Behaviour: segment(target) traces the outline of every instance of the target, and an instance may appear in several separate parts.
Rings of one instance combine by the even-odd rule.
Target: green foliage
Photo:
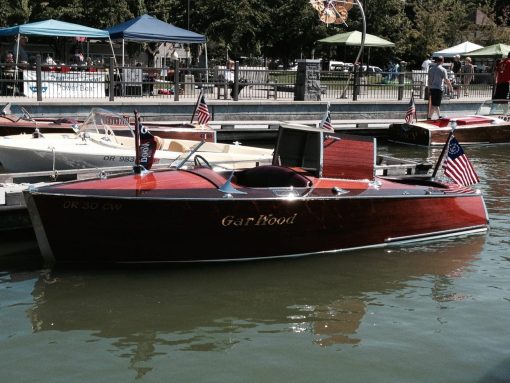
[[[50,18],[73,22],[98,28],[106,28],[137,16],[147,13],[182,28],[189,29],[208,36],[208,52],[210,59],[222,62],[228,57],[254,62],[263,58],[287,64],[298,58],[323,58],[352,60],[356,53],[356,48],[323,46],[316,41],[332,34],[362,29],[361,14],[356,6],[349,11],[347,25],[327,25],[321,22],[317,13],[306,0],[120,0],[105,2],[94,0],[70,0],[66,2],[59,0],[36,1],[22,0],[0,0],[0,26],[6,26]],[[420,64],[424,57],[434,51],[467,40],[486,45],[497,42],[510,43],[510,6],[506,0],[363,0],[367,23],[367,32],[388,39],[397,45],[392,49],[372,49],[370,63],[382,66],[391,59],[400,58],[415,66]],[[475,26],[472,15],[477,8],[487,14],[487,23]],[[158,44],[149,43],[140,46],[151,56],[155,51]],[[130,51],[137,50],[130,46]]]

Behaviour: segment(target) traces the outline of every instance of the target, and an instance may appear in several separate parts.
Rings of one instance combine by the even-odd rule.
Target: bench
[[[413,91],[417,92],[417,96],[420,98],[427,98],[428,95],[424,94],[424,90],[426,86],[427,88],[428,82],[428,74],[426,71],[420,70],[412,70],[412,81]]]
[[[267,67],[239,67],[239,94],[244,88],[249,88],[250,91],[259,90],[266,92],[267,99],[272,98],[277,99],[277,87],[276,83],[269,80],[269,72]],[[217,85],[217,99],[223,98],[228,100],[228,91],[232,85],[227,82],[224,75],[226,68],[225,66],[218,66],[214,68],[214,80]],[[251,91],[249,94],[249,98],[251,98]]]

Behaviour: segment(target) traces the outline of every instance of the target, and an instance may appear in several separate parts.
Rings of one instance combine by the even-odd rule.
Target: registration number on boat
[[[122,207],[122,203],[106,202],[101,202],[103,203],[88,201],[74,201],[68,200],[63,203],[63,209],[70,209],[91,210],[114,211],[119,211]]]
[[[133,156],[118,156],[120,157],[114,156],[104,156],[103,160],[106,161],[112,161],[125,162],[132,163],[135,161],[135,157]]]

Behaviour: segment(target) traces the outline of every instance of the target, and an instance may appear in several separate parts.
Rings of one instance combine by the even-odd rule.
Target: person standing
[[[451,92],[453,92],[452,85],[448,77],[447,70],[441,65],[445,62],[443,56],[439,56],[434,59],[436,65],[431,66],[428,73],[429,99],[429,109],[428,118],[432,119],[434,112],[437,114],[438,118],[441,118],[440,112],[440,108],[442,100],[443,92],[445,84]]]
[[[456,55],[455,54],[454,59],[452,66],[452,71],[453,71],[455,75],[459,74],[462,66],[462,64],[460,61],[460,55]]]
[[[495,85],[496,83],[495,91],[493,96],[493,100],[508,100],[510,97],[509,93],[510,91],[510,51],[508,57],[502,60],[497,64],[495,72]]]
[[[469,85],[472,81],[474,77],[474,66],[470,57],[466,57],[465,62],[462,68],[463,81],[464,87],[464,96],[469,96]]]
[[[428,57],[423,61],[421,66],[422,70],[428,73],[429,68],[433,61],[432,60],[430,56],[426,56]]]
[[[461,83],[462,85],[461,76],[461,72],[462,64],[460,60],[460,55],[455,55],[454,58],[452,65],[453,79],[453,84],[452,84],[456,94],[458,100],[459,97],[460,99]]]

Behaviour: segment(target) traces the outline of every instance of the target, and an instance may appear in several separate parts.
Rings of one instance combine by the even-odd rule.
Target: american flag
[[[460,185],[467,186],[475,184],[479,182],[479,179],[474,169],[456,138],[452,136],[448,145],[448,155],[444,164],[443,165],[445,175],[452,179],[455,182]]]
[[[197,109],[198,111],[198,123],[201,125],[207,125],[210,119],[210,114],[208,110],[208,107],[205,100],[205,96],[201,95],[200,103],[199,104]]]
[[[414,98],[414,94],[412,94],[405,117],[405,122],[409,124],[410,123],[411,123],[415,120],[416,116],[416,108]]]
[[[328,109],[322,119],[319,125],[319,127],[326,129],[327,129],[334,132],[334,129],[331,122],[331,115],[329,109]]]

